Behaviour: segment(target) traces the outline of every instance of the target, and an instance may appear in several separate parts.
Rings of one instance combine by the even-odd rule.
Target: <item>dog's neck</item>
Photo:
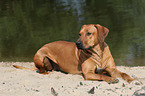
[[[96,55],[100,57],[101,60],[103,57],[103,53],[106,43],[104,41],[103,43],[95,45],[91,50],[89,50],[87,51],[91,51],[92,55],[96,56],[94,55]]]
[[[84,50],[79,49],[81,50],[76,49],[79,51],[77,51],[78,53],[77,52],[78,56],[78,60],[79,60],[79,56],[82,56],[80,57],[84,59],[82,60],[85,60],[89,58],[93,60],[96,64],[96,66],[100,67],[98,68],[103,68],[103,64],[102,66],[103,62],[102,64],[103,60],[103,55],[104,49],[107,45],[104,41],[104,44],[99,44],[95,45],[92,49]],[[81,60],[80,60],[81,62],[85,62]]]
[[[102,65],[103,55],[104,49],[107,45],[105,42],[101,44],[98,44],[91,49],[86,51],[92,54],[91,55],[90,57],[94,60],[92,61],[95,61],[98,67],[102,68],[103,66]]]

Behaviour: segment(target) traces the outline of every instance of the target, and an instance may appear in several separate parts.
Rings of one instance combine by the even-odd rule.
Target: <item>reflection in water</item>
[[[67,10],[71,8],[75,10],[74,12],[73,10],[73,14],[76,15],[77,15],[78,21],[79,22],[81,22],[83,19],[82,14],[83,16],[83,10],[84,12],[83,6],[85,6],[85,0],[70,0],[72,1],[66,0],[59,0],[56,2],[65,2],[61,4],[63,5],[61,6],[70,6],[66,8],[68,9]]]
[[[120,0],[122,1],[106,0],[101,1],[95,0],[41,0],[43,1],[37,0],[0,0],[0,59],[2,61],[33,61],[33,57],[35,53],[40,47],[46,43],[59,40],[73,41],[74,43],[78,37],[78,33],[82,24],[94,24],[98,23],[107,27],[110,31],[108,36],[105,40],[110,47],[110,49],[117,65],[136,66],[145,65],[145,26],[145,12],[144,14],[145,8],[145,0]]]

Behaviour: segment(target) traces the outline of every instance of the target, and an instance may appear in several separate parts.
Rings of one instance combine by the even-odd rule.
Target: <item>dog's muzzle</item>
[[[82,42],[80,40],[76,42],[76,45],[78,49],[84,49]]]
[[[76,42],[76,45],[78,49],[83,49],[81,50],[90,49],[93,47],[90,46],[89,48],[85,48],[83,45],[83,44],[80,40]]]

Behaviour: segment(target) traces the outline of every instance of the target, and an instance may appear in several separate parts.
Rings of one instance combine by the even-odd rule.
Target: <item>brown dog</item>
[[[97,25],[93,24],[89,24],[91,25],[83,25],[80,31],[79,36],[80,36],[76,44],[71,42],[62,41],[58,41],[47,44],[38,50],[34,57],[34,61],[35,65],[38,69],[40,73],[45,74],[49,73],[46,71],[59,70],[68,73],[79,74],[77,73],[82,73],[86,81],[87,80],[101,80],[105,81],[109,83],[117,83],[119,80],[115,78],[122,78],[126,80],[126,81],[130,83],[135,79],[133,79],[128,75],[117,70],[115,65],[114,60],[111,54],[108,46],[104,41],[105,38],[108,34],[109,30],[106,28],[98,24]],[[22,68],[14,65],[14,67],[16,67],[22,69],[24,68]],[[104,75],[105,73],[109,75]]]

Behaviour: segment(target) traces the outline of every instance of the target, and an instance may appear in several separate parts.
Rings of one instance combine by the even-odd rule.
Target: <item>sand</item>
[[[87,81],[80,75],[66,74],[59,72],[54,71],[47,75],[43,75],[36,72],[37,71],[23,70],[17,69],[12,66],[13,64],[18,65],[19,65],[30,68],[34,67],[34,63],[32,62],[0,62],[0,96],[145,96],[145,66],[139,67],[133,67],[117,66],[117,69],[128,74],[132,77],[143,83],[141,85],[129,84],[125,81],[121,79],[119,79],[119,83],[115,84],[109,84],[103,81]]]

